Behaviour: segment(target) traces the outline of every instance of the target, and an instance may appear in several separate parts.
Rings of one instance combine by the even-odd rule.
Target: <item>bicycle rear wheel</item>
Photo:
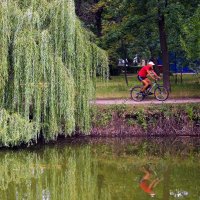
[[[169,94],[168,90],[164,87],[162,86],[158,86],[160,87],[155,88],[154,93],[155,98],[160,101],[164,101],[168,98]]]
[[[136,86],[132,88],[130,92],[131,97],[133,100],[138,102],[143,100],[144,98],[145,97],[141,94],[140,90],[141,92],[142,87],[140,86]]]

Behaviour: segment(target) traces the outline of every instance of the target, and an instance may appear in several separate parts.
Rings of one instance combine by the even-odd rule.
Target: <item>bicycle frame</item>
[[[157,85],[158,86],[160,85],[156,82],[158,81],[154,81],[153,85],[148,89],[146,90],[147,94],[148,95],[151,91],[153,94],[153,89],[155,89]]]

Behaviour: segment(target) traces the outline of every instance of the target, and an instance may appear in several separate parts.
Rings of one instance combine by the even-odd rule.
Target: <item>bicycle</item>
[[[147,96],[154,94],[154,96],[157,100],[162,101],[168,100],[167,99],[169,95],[169,93],[167,89],[163,86],[158,84],[157,81],[158,80],[155,80],[152,86],[146,89],[147,90],[143,93],[141,93],[141,88],[142,90],[143,86],[136,86],[132,88],[131,88],[130,92],[131,98],[135,101],[141,101]]]

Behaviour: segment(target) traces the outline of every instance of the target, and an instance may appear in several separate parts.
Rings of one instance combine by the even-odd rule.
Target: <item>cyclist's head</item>
[[[154,62],[151,61],[147,64],[153,66],[155,65]]]

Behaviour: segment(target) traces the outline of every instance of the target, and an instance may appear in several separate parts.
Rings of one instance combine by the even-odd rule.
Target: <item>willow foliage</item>
[[[28,123],[33,123],[34,125],[30,132],[22,131],[23,138],[29,134],[30,138],[35,139],[41,130],[46,140],[55,139],[59,133],[70,135],[77,129],[82,132],[88,133],[90,128],[90,122],[89,101],[94,95],[96,72],[106,77],[108,63],[106,53],[93,43],[94,38],[91,33],[84,29],[75,14],[74,0],[1,0],[0,5],[0,83],[1,109],[6,109],[11,116],[15,113]],[[1,140],[1,146],[6,145],[14,145],[24,141],[14,136],[15,132],[12,133],[6,132],[0,134],[4,134],[4,140]]]

